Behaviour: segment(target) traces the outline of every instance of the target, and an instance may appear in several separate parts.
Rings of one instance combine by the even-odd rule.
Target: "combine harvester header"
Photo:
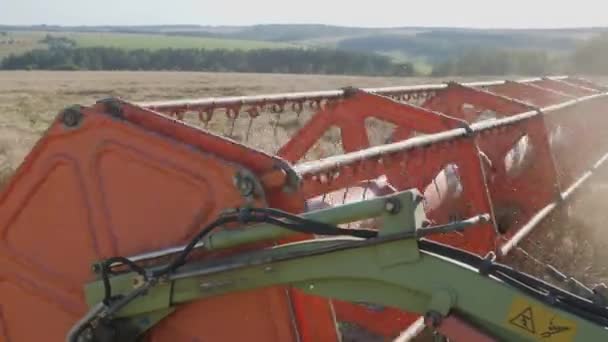
[[[363,89],[157,102],[135,104],[118,99],[106,99],[90,107],[71,106],[60,114],[26,159],[0,197],[0,336],[9,341],[60,341],[88,309],[82,286],[97,278],[90,270],[97,262],[121,254],[137,264],[153,265],[180,252],[201,227],[236,207],[273,208],[300,215],[416,189],[422,195],[425,220],[418,229],[434,229],[425,238],[482,256],[492,253],[502,259],[577,190],[608,158],[608,89],[577,77],[555,77],[523,80]],[[376,334],[393,339],[421,317],[398,309],[316,297],[297,289],[277,286],[210,298],[182,305],[150,330],[149,341],[234,341],[255,338],[260,341],[339,341],[335,321],[355,323]],[[276,230],[271,241],[256,241],[255,230],[244,227],[229,240],[207,238],[192,247],[198,259],[213,258],[312,238],[307,230],[295,235]],[[380,226],[363,213],[350,213],[347,220],[328,220],[354,232]],[[362,290],[366,283],[344,278],[344,284]],[[468,229],[436,229],[459,223]],[[97,277],[104,273],[103,267],[96,267]]]

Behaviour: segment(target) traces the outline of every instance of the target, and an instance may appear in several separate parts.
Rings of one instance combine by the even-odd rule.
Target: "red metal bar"
[[[468,122],[474,122],[485,111],[490,111],[502,115],[512,115],[532,110],[531,106],[513,99],[488,92],[487,91],[452,82],[449,84],[447,89],[441,91],[426,103],[425,107],[434,110],[445,113],[451,116],[464,119]]]
[[[504,238],[508,238],[519,230],[534,214],[553,201],[559,196],[559,186],[557,175],[542,116],[537,116],[504,129],[498,129],[479,136],[478,141],[480,147],[492,161],[492,170],[487,176],[497,225]],[[508,159],[509,155],[514,158]],[[534,187],[529,186],[534,183]]]
[[[578,97],[593,95],[600,93],[596,90],[580,86],[567,83],[560,80],[546,78],[539,81],[533,82],[531,83],[541,87],[554,90],[570,95]]]
[[[570,77],[561,80],[570,84],[583,86],[583,87],[596,90],[601,92],[605,92],[608,91],[608,87],[599,85],[590,81],[589,80],[578,77]]]
[[[175,113],[189,111],[201,112],[202,111],[251,106],[260,107],[271,106],[275,104],[291,105],[293,103],[311,103],[336,99],[343,98],[345,94],[345,90],[330,90],[328,91],[306,92],[233,97],[210,98],[169,101],[143,102],[136,104],[160,112],[167,113]],[[435,92],[446,88],[447,84],[433,84],[431,85],[423,85],[362,89],[363,91],[383,96],[387,96],[396,97],[404,99],[410,96],[426,92]],[[465,83],[464,85],[472,87],[481,87],[497,85],[505,83],[505,81],[492,81],[490,82],[479,82]],[[540,81],[540,78],[521,80],[521,82],[527,83]],[[547,79],[554,80],[566,79],[565,76],[555,76]]]
[[[310,120],[293,136],[291,140],[279,150],[278,155],[291,162],[299,161],[315,143],[320,140],[324,133],[332,127],[339,127],[341,131],[341,139],[343,150],[348,153],[370,147],[365,124],[366,119],[374,118],[389,122],[397,126],[402,130],[400,134],[408,136],[412,132],[434,133],[460,126],[462,122],[441,114],[408,104],[399,103],[388,98],[366,93],[358,90],[347,99],[328,104]]]
[[[566,86],[571,86],[571,87],[580,89],[583,91],[587,92],[587,95],[591,95],[601,93],[601,89],[598,89],[597,86],[590,86],[581,84],[581,82],[570,82],[568,78],[564,79],[548,79],[551,81],[560,83]]]
[[[548,89],[537,86],[532,83],[523,83],[508,81],[503,84],[489,87],[487,89],[494,93],[507,96],[536,106],[543,107],[560,103],[573,99],[571,96]]]

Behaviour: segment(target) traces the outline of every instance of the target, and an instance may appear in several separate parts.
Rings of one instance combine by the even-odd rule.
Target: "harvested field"
[[[136,34],[101,32],[56,32],[34,31],[11,31],[5,36],[0,36],[0,58],[13,54],[21,54],[36,49],[47,49],[48,45],[40,41],[48,35],[56,37],[64,37],[75,41],[78,47],[86,48],[91,47],[109,47],[129,49],[145,49],[156,50],[165,48],[184,49],[232,49],[245,50],[266,48],[271,49],[299,47],[295,44],[253,40],[226,39],[207,37],[195,37],[155,34]]]
[[[569,283],[560,281],[546,268],[550,266],[590,287],[603,283],[608,284],[608,234],[606,230],[606,223],[608,219],[606,212],[606,198],[608,198],[608,170],[600,170],[596,175],[579,190],[574,197],[545,219],[543,223],[533,231],[509,257],[508,262],[519,270],[533,274],[548,282],[567,289]],[[580,292],[580,288],[573,287],[569,290]]]

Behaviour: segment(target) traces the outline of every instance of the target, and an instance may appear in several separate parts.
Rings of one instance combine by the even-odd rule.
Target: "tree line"
[[[458,56],[437,64],[433,68],[432,74],[435,76],[467,76],[490,75],[542,75],[551,73],[558,69],[559,62],[551,58],[546,51],[536,50],[515,50],[493,49],[478,49],[471,49]]]
[[[369,53],[329,49],[299,49],[295,48],[242,50],[214,49],[173,49],[149,50],[143,49],[133,50],[106,47],[86,48],[78,48],[75,42],[65,38],[47,36],[44,41],[50,48],[30,51],[20,55],[11,55],[0,61],[0,69],[9,70],[27,69],[66,70],[169,70],[190,71],[324,74],[391,76],[414,76],[417,71],[412,63],[395,63],[390,57]],[[445,57],[433,65],[432,76],[527,75],[541,75],[559,73],[578,73],[598,75],[608,75],[608,34],[604,34],[579,44],[573,52],[556,54],[540,49],[491,48],[487,47],[469,48],[453,57]]]
[[[288,73],[305,74],[348,74],[371,75],[396,75],[409,76],[413,74],[413,66],[406,64],[394,64],[389,57],[377,55],[328,49],[298,49],[294,48],[278,49],[256,49],[247,51],[222,49],[170,49],[150,50],[144,49],[130,50],[110,47],[74,48],[61,44],[56,44],[50,48],[33,50],[20,55],[11,55],[2,60],[0,68],[7,70],[25,69],[32,70],[38,69],[55,70],[169,70],[192,71],[231,72]]]
[[[474,51],[491,51],[499,49],[506,51],[516,51],[532,47],[539,50],[557,52],[567,52],[576,49],[576,40],[572,38],[544,36],[537,34],[522,32],[492,32],[488,33],[475,30],[430,30],[432,31],[418,33],[414,35],[407,35],[391,33],[357,37],[344,39],[337,43],[338,48],[351,51],[399,51],[408,56],[425,58],[429,63],[443,63],[452,56],[457,56]]]
[[[511,75],[515,74],[526,75],[541,75],[555,73],[576,73],[594,75],[608,75],[608,34],[603,34],[579,44],[573,52],[553,55],[544,50],[506,49],[497,48],[493,49],[470,49],[459,55],[434,65],[433,76],[457,76],[500,75]]]
[[[596,75],[608,75],[608,34],[604,34],[590,40],[578,48],[576,52],[572,56],[569,67],[578,70],[582,73]]]

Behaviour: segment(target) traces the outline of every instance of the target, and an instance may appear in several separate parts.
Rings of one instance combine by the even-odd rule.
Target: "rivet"
[[[80,110],[74,107],[70,107],[72,108],[67,108],[62,114],[62,121],[65,126],[70,127],[74,127],[78,125],[81,121],[83,117],[83,115]]]

